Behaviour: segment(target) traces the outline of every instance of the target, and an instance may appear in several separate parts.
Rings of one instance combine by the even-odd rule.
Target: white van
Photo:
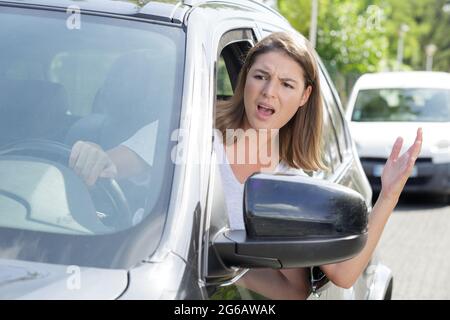
[[[346,112],[346,116],[364,169],[374,191],[379,191],[381,187],[381,181],[380,177],[383,167],[397,136],[402,136],[404,140],[404,147],[411,145],[415,137],[417,128],[422,126],[424,138],[422,151],[411,176],[405,188],[405,192],[430,192],[442,195],[444,201],[448,201],[448,197],[450,193],[450,73],[436,72],[382,72],[384,73],[366,74],[358,79],[353,89]]]

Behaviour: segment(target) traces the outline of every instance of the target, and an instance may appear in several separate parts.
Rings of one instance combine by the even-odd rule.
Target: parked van
[[[421,155],[417,160],[411,176],[408,180],[404,190],[413,193],[434,193],[440,195],[443,201],[447,203],[450,192],[450,74],[441,72],[386,72],[362,75],[355,84],[346,111],[346,116],[365,172],[375,192],[379,191],[381,187],[381,172],[397,136],[402,135],[404,139],[404,149],[414,141],[417,128],[422,126],[424,133],[424,137]]]

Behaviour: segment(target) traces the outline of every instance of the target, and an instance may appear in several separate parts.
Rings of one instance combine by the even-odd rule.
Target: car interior
[[[56,28],[53,37],[44,36],[42,31],[50,30],[59,20],[43,19],[33,16],[2,15],[2,23],[6,27],[0,31],[3,41],[0,45],[3,59],[0,63],[0,152],[2,156],[14,154],[33,156],[63,164],[67,164],[71,146],[78,140],[96,142],[106,151],[130,138],[141,128],[154,122],[158,123],[158,133],[153,145],[148,145],[156,156],[152,166],[159,170],[151,170],[153,190],[162,190],[154,187],[165,185],[164,172],[165,164],[170,156],[171,145],[166,142],[170,139],[169,127],[174,120],[172,108],[177,97],[176,81],[177,63],[171,60],[177,59],[175,45],[167,37],[156,32],[138,30],[120,43],[105,38],[94,44],[90,40],[95,36],[84,33],[103,33],[102,24],[93,23],[89,25],[86,17],[84,27],[81,31],[71,31],[64,28]],[[142,208],[148,213],[158,204],[159,192],[148,192],[148,185],[140,185],[128,179],[121,179],[115,188],[121,188],[133,214]],[[96,188],[89,190],[99,213],[112,212],[111,195]],[[140,40],[144,34],[150,41],[144,45]],[[14,37],[9,28],[20,30]],[[22,40],[21,44],[16,44],[16,38],[20,35]],[[123,28],[116,28],[117,33],[127,31]],[[63,42],[54,40],[62,37],[68,40]],[[66,175],[70,171],[60,169]],[[101,233],[106,229],[95,229]],[[39,28],[32,27],[37,23]]]

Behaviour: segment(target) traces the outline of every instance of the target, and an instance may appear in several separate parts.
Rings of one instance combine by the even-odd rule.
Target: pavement
[[[394,278],[393,300],[409,300],[413,299],[424,300],[450,299],[450,205],[439,203],[433,197],[405,195],[400,201],[386,226],[377,250],[380,260],[392,270]]]

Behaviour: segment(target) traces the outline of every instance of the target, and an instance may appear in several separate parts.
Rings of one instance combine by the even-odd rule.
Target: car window
[[[228,98],[232,96],[237,82],[239,72],[243,64],[245,55],[252,46],[253,42],[253,32],[250,30],[235,30],[225,34],[219,46],[219,58],[216,65],[216,85],[217,101]],[[215,208],[211,213],[211,228],[217,230],[226,226],[227,226],[228,220],[226,213],[222,208],[223,204],[217,199],[222,199],[223,195],[222,187],[218,188],[216,183],[211,199]],[[216,173],[217,178],[214,180],[219,180],[218,170],[217,168]],[[219,218],[221,211],[223,216],[225,213],[225,217]],[[215,108],[220,108],[220,105],[216,104]]]
[[[344,153],[346,149],[350,147],[351,143],[348,141],[344,123],[344,119],[340,109],[339,98],[335,89],[329,77],[327,75],[326,70],[321,64],[321,75],[320,79],[321,83],[324,101],[327,105],[328,109],[333,120],[334,127],[336,134],[337,139],[341,153]]]
[[[446,89],[404,88],[393,88],[389,89],[374,89],[362,90],[358,92],[352,117],[352,121],[365,121],[369,122],[376,121],[407,121],[440,122],[446,122],[450,121],[450,90]]]
[[[85,14],[81,16],[82,26],[79,30],[66,27],[67,12],[3,8],[0,13],[0,137],[0,228],[8,228],[23,241],[27,236],[54,238],[54,234],[79,237],[70,238],[74,243],[90,236],[114,234],[145,222],[153,232],[153,241],[149,241],[149,248],[156,247],[169,202],[171,185],[170,181],[174,168],[170,153],[174,143],[169,136],[179,123],[184,65],[185,32],[181,28],[159,24]],[[128,148],[139,148],[146,157],[146,171],[140,175],[114,181],[102,178],[94,187],[88,187],[67,165],[71,147],[79,140],[95,143],[107,151],[122,144]],[[59,241],[50,241],[45,249],[56,253]],[[99,256],[115,253],[103,251]],[[109,243],[114,244],[124,233]],[[41,255],[37,248],[33,256]]]
[[[225,61],[222,55],[221,54],[217,63],[217,97],[222,100],[226,99],[232,96],[233,94],[233,90],[231,82],[225,63]]]
[[[216,153],[213,153],[213,164],[211,181],[215,183],[210,186],[210,190],[208,194],[208,201],[210,208],[207,213],[209,216],[205,239],[207,239],[204,255],[205,262],[203,271],[203,275],[208,283],[213,283],[218,279],[224,279],[224,277],[230,279],[242,275],[243,270],[237,269],[232,272],[223,266],[209,246],[214,236],[225,228],[229,228],[229,223],[225,198],[226,196],[223,191],[220,170],[218,163],[221,160],[216,158]],[[253,31],[245,29],[243,30],[234,30],[224,34],[220,42],[218,50],[218,59],[216,65],[216,92],[218,101],[230,98],[237,83],[238,74],[243,64],[243,60],[247,52],[254,43]],[[211,299],[253,299],[259,297],[259,295],[245,288],[232,284],[222,287],[210,286],[211,291],[207,293]],[[216,108],[221,107],[216,104]]]
[[[326,167],[326,170],[318,170],[313,173],[313,176],[318,178],[325,179],[329,179],[336,170],[341,163],[340,151],[337,142],[334,128],[327,108],[324,103],[323,112],[323,130],[321,143],[321,147],[322,159]]]

